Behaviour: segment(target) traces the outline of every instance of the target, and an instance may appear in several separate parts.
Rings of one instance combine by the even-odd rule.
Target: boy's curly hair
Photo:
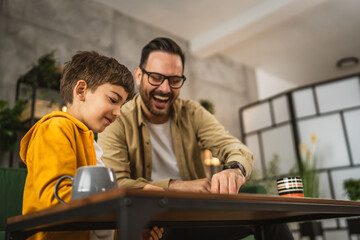
[[[66,105],[73,103],[73,90],[78,80],[85,80],[88,86],[91,91],[95,91],[100,85],[107,83],[122,86],[128,94],[127,100],[131,99],[134,94],[134,82],[132,74],[127,68],[127,67],[119,63],[116,59],[100,55],[96,52],[92,51],[80,51],[72,57],[71,61],[66,63],[64,69],[60,83],[60,94]]]

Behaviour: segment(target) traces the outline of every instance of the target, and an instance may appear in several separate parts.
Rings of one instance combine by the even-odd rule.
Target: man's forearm
[[[169,184],[169,190],[178,191],[197,192],[201,192],[206,193],[210,192],[211,188],[211,184],[209,179],[207,178],[204,178],[200,179],[188,181],[171,180]]]

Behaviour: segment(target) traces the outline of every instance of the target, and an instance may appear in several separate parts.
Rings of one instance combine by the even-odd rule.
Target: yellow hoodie
[[[20,157],[27,166],[28,173],[25,185],[23,199],[23,214],[29,213],[43,209],[59,203],[54,196],[54,187],[58,178],[64,175],[68,175],[75,176],[77,168],[89,165],[96,165],[96,155],[93,143],[94,139],[93,132],[86,127],[83,123],[66,113],[58,111],[55,111],[50,114],[45,116],[34,125],[21,140],[20,151]],[[40,233],[33,235],[31,239],[89,239],[89,231],[77,232],[54,232]],[[62,185],[58,191],[59,195],[65,202],[69,202],[71,198],[71,181],[67,179],[68,181],[64,180]]]

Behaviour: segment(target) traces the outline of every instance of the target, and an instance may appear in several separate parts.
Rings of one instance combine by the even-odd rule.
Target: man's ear
[[[137,86],[140,86],[141,81],[141,77],[143,73],[141,69],[139,68],[141,67],[137,67],[134,72],[134,74]]]
[[[82,80],[78,80],[74,88],[74,97],[75,97],[81,101],[84,101],[85,99],[85,94],[87,90],[87,85],[86,81]]]

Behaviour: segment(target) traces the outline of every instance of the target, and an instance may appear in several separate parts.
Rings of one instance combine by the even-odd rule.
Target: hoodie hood
[[[85,132],[89,132],[89,134],[93,135],[93,132],[90,130],[88,128],[85,124],[75,118],[69,114],[65,112],[59,111],[53,111],[53,112],[47,115],[42,118],[37,122],[34,125],[26,134],[22,139],[20,145],[20,156],[24,163],[26,164],[26,154],[31,141],[36,134],[38,130],[40,125],[47,121],[51,119],[60,117],[61,118],[65,118],[71,120],[76,126],[79,130]]]

